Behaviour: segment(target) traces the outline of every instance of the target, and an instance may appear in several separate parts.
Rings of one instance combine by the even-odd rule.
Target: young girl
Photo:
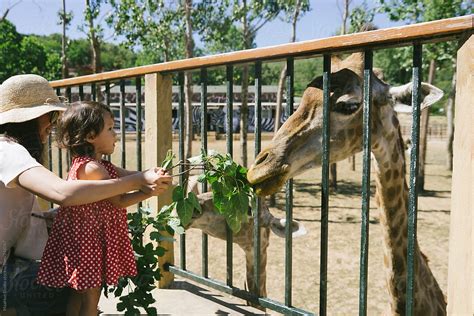
[[[145,193],[141,191],[123,194],[99,202],[69,207],[61,208],[54,222],[51,235],[46,246],[38,276],[39,283],[51,287],[70,287],[74,290],[68,305],[68,315],[91,315],[96,313],[102,285],[115,285],[120,277],[136,275],[137,271],[134,256],[128,234],[126,214],[126,208],[154,195],[162,193],[163,189],[155,189],[154,191]],[[75,102],[64,114],[58,126],[58,142],[70,150],[73,160],[68,176],[68,180],[101,180],[119,178],[134,173],[114,166],[110,161],[102,160],[103,155],[113,154],[116,140],[113,114],[107,106],[96,102]]]
[[[50,132],[58,116],[65,108],[46,79],[38,75],[26,74],[10,77],[0,85],[0,239],[2,243],[0,254],[0,310],[1,316],[26,314],[45,315],[64,313],[70,293],[69,289],[50,288],[36,284],[39,262],[48,238],[45,220],[38,218],[38,214],[44,215],[36,201],[36,195],[62,206],[69,206],[96,202],[148,186],[163,190],[169,186],[170,177],[159,172],[159,168],[154,168],[117,179],[99,180],[65,181],[43,166],[42,157]]]

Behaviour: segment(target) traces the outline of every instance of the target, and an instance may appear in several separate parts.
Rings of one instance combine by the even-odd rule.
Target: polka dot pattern
[[[117,208],[106,200],[98,202],[70,207],[61,207],[56,218],[43,255],[38,277],[38,283],[52,287],[64,287],[68,286],[77,290],[81,290],[98,287],[104,284],[111,285],[116,285],[121,276],[133,276],[137,274],[136,264],[128,233],[126,210]],[[77,172],[80,166],[95,160],[89,157],[76,157],[73,161],[68,177],[71,180],[77,180]],[[100,162],[108,172],[111,178],[118,178],[117,172],[113,164],[102,159]]]

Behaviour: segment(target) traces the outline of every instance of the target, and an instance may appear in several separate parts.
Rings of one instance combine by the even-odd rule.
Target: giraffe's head
[[[322,156],[323,104],[322,77],[316,77],[307,87],[302,97],[300,105],[282,126],[268,146],[260,152],[248,173],[248,181],[256,187],[257,194],[262,195],[273,194],[289,179],[311,167],[320,165]],[[334,57],[331,64],[330,93],[330,161],[335,162],[348,157],[362,150],[362,133],[363,121],[362,117],[363,89],[363,53],[355,53],[343,60]],[[388,120],[392,122],[395,115],[394,107],[400,104],[411,104],[412,83],[397,87],[391,87],[374,74],[372,82],[372,145],[385,135],[383,120]],[[428,106],[441,98],[442,91],[423,82],[422,87],[423,100],[422,107]]]

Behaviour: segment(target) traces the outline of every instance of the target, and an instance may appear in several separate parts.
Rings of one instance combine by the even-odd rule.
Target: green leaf
[[[193,205],[186,200],[182,200],[182,201],[177,202],[177,207],[176,205],[178,215],[180,219],[183,226],[185,226],[191,222],[192,216],[194,208]]]
[[[184,196],[184,190],[181,186],[177,186],[173,191],[172,196],[174,202],[181,202],[183,201],[185,197]]]
[[[202,213],[202,211],[201,206],[197,197],[193,192],[189,192],[188,195],[188,199],[195,209],[201,213]]]

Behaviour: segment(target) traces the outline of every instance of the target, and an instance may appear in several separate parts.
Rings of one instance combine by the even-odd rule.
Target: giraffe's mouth
[[[280,169],[279,172],[268,175],[257,177],[256,175],[257,171],[253,168],[250,169],[247,176],[249,181],[254,187],[256,194],[260,196],[265,196],[273,194],[277,192],[283,185],[287,179],[288,169],[288,165],[286,165]]]

